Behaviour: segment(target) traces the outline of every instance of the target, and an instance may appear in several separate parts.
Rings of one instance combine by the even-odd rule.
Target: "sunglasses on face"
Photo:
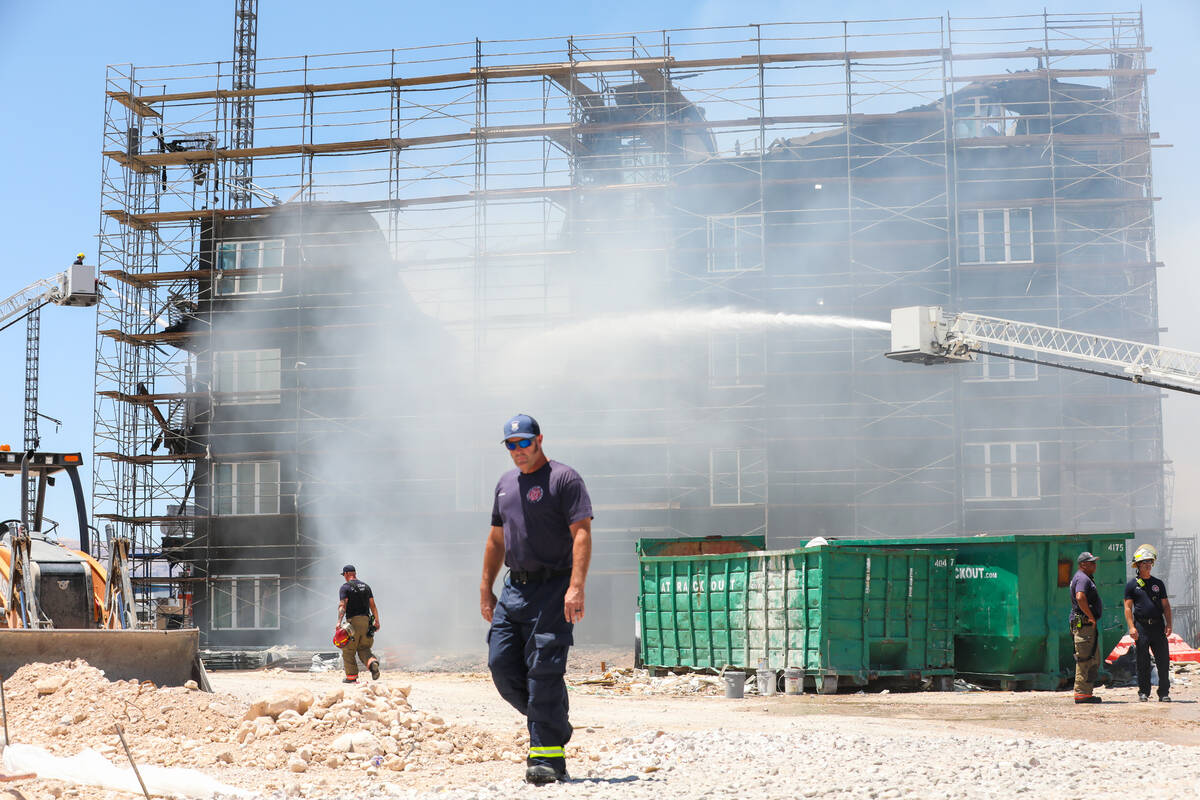
[[[505,446],[511,451],[518,449],[518,448],[523,449],[530,447],[534,440],[530,438],[525,438],[519,440],[505,441]]]

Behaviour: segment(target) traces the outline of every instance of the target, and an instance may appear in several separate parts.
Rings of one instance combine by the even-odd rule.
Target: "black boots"
[[[565,759],[552,759],[560,765],[553,765],[545,761],[528,761],[525,777],[525,782],[536,785],[543,785],[556,782],[564,782],[570,779],[565,767]]]

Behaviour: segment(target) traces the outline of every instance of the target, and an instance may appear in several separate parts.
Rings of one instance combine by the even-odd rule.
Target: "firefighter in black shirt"
[[[366,583],[357,579],[355,565],[344,565],[342,573],[345,581],[339,592],[338,625],[343,626],[343,619],[350,626],[349,639],[341,648],[345,673],[344,683],[357,683],[359,670],[358,659],[368,667],[374,681],[380,678],[380,665],[372,650],[374,632],[381,628],[372,589]]]
[[[1170,702],[1170,669],[1168,637],[1172,631],[1172,613],[1164,582],[1150,574],[1157,557],[1156,549],[1151,545],[1140,545],[1135,552],[1131,563],[1138,573],[1125,586],[1124,611],[1130,637],[1135,641],[1139,700],[1148,702],[1151,688],[1150,659],[1152,653],[1158,672],[1158,699],[1162,702]]]

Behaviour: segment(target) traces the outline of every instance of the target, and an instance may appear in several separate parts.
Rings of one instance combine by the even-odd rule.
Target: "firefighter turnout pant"
[[[1150,661],[1152,653],[1158,673],[1158,697],[1165,697],[1169,695],[1170,687],[1170,678],[1169,645],[1162,617],[1152,620],[1135,619],[1135,628],[1138,633],[1136,644],[1136,659],[1139,694],[1149,696],[1151,689],[1151,670]]]
[[[555,576],[543,581],[515,582],[510,574],[495,609],[487,638],[489,650],[488,662],[494,683],[502,697],[526,717],[530,740],[529,764],[545,764],[559,770],[565,769],[564,747],[571,738],[572,728],[568,720],[568,696],[564,678],[569,647],[573,644],[573,625],[565,620],[563,602],[570,580],[570,575]]]
[[[363,665],[367,666],[375,657],[372,652],[373,636],[369,631],[370,619],[369,615],[359,615],[348,618],[352,631],[351,637],[345,646],[341,648],[344,670],[347,678],[357,678],[359,671],[357,660],[361,660]]]
[[[1076,666],[1074,689],[1076,698],[1091,696],[1098,677],[1100,654],[1098,624],[1087,624],[1081,625],[1073,620],[1072,627]]]

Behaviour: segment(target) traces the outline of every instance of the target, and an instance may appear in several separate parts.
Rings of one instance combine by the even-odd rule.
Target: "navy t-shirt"
[[[369,601],[373,596],[371,588],[363,581],[355,579],[343,584],[339,591],[339,600],[346,600],[345,615],[347,619],[356,616],[364,616],[370,613]]]
[[[583,479],[573,468],[550,459],[541,469],[529,474],[513,469],[502,476],[496,485],[491,525],[503,527],[505,547],[505,564],[510,569],[532,571],[546,568],[559,570],[571,568],[573,543],[569,525],[592,517],[591,502]]]
[[[1133,601],[1133,614],[1136,619],[1163,619],[1165,615],[1162,606],[1162,601],[1167,597],[1166,588],[1164,582],[1153,576],[1139,584],[1140,578],[1136,576],[1127,582],[1125,589],[1125,599]]]
[[[1094,580],[1080,569],[1071,579],[1070,587],[1072,611],[1071,618],[1083,617],[1078,604],[1076,595],[1079,591],[1084,593],[1090,610],[1094,618],[1099,620],[1101,616],[1103,607]]]

